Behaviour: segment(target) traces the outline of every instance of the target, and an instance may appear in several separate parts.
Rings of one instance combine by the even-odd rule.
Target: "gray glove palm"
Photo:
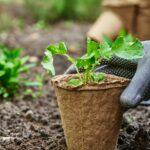
[[[122,94],[120,99],[123,106],[126,107],[133,107],[138,105],[141,101],[146,100],[150,98],[150,41],[144,41],[143,44],[145,52],[145,56],[142,59],[134,61],[130,61],[126,60],[116,57],[110,58],[112,59],[108,61],[104,60],[103,61],[101,65],[101,66],[96,69],[96,72],[104,72],[109,74],[113,74],[118,76],[125,77],[131,79],[132,79],[129,85]],[[72,66],[68,68],[68,69],[65,73],[67,74],[72,73],[76,73],[76,71],[74,67]]]

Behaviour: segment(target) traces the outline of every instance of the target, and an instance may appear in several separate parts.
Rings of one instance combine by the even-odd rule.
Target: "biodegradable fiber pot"
[[[116,77],[117,76],[107,75],[105,81],[103,81],[98,84],[92,84],[83,86],[76,88],[72,88],[68,87],[66,81],[75,75],[62,75],[53,77],[52,82],[54,86],[60,111],[63,126],[67,144],[69,150],[115,150],[117,140],[122,119],[122,109],[119,100],[120,95],[123,90],[127,85],[130,81],[128,79]]]

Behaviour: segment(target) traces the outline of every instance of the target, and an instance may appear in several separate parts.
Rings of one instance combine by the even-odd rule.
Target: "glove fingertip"
[[[141,96],[139,95],[136,96],[136,98],[131,98],[130,96],[123,93],[120,98],[121,105],[126,108],[133,108],[137,106],[141,101]]]

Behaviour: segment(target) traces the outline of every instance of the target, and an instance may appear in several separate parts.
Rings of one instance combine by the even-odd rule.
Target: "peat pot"
[[[72,88],[68,86],[66,81],[76,75],[61,75],[53,78],[52,82],[54,86],[60,111],[64,132],[66,139],[67,145],[69,150],[113,150],[115,149],[121,124],[123,111],[120,104],[119,99],[120,96],[125,87],[128,85],[129,81],[128,79],[118,77],[110,75],[106,75],[105,81],[103,81],[98,84],[92,84],[81,86],[77,88]]]

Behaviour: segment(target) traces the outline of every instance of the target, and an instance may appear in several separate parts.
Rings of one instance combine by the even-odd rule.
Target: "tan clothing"
[[[138,1],[140,0],[104,0],[103,3],[104,6],[121,6],[134,5],[138,4],[139,2]]]
[[[103,12],[91,29],[88,33],[88,36],[96,40],[101,41],[104,33],[106,35],[113,39],[114,38],[118,35],[118,33],[121,28],[125,28],[128,32],[134,34],[139,38],[142,40],[149,40],[150,38],[150,0],[104,0],[103,5]]]
[[[146,5],[150,5],[150,0],[104,0],[103,3],[104,6],[122,6],[137,5],[141,6]]]

